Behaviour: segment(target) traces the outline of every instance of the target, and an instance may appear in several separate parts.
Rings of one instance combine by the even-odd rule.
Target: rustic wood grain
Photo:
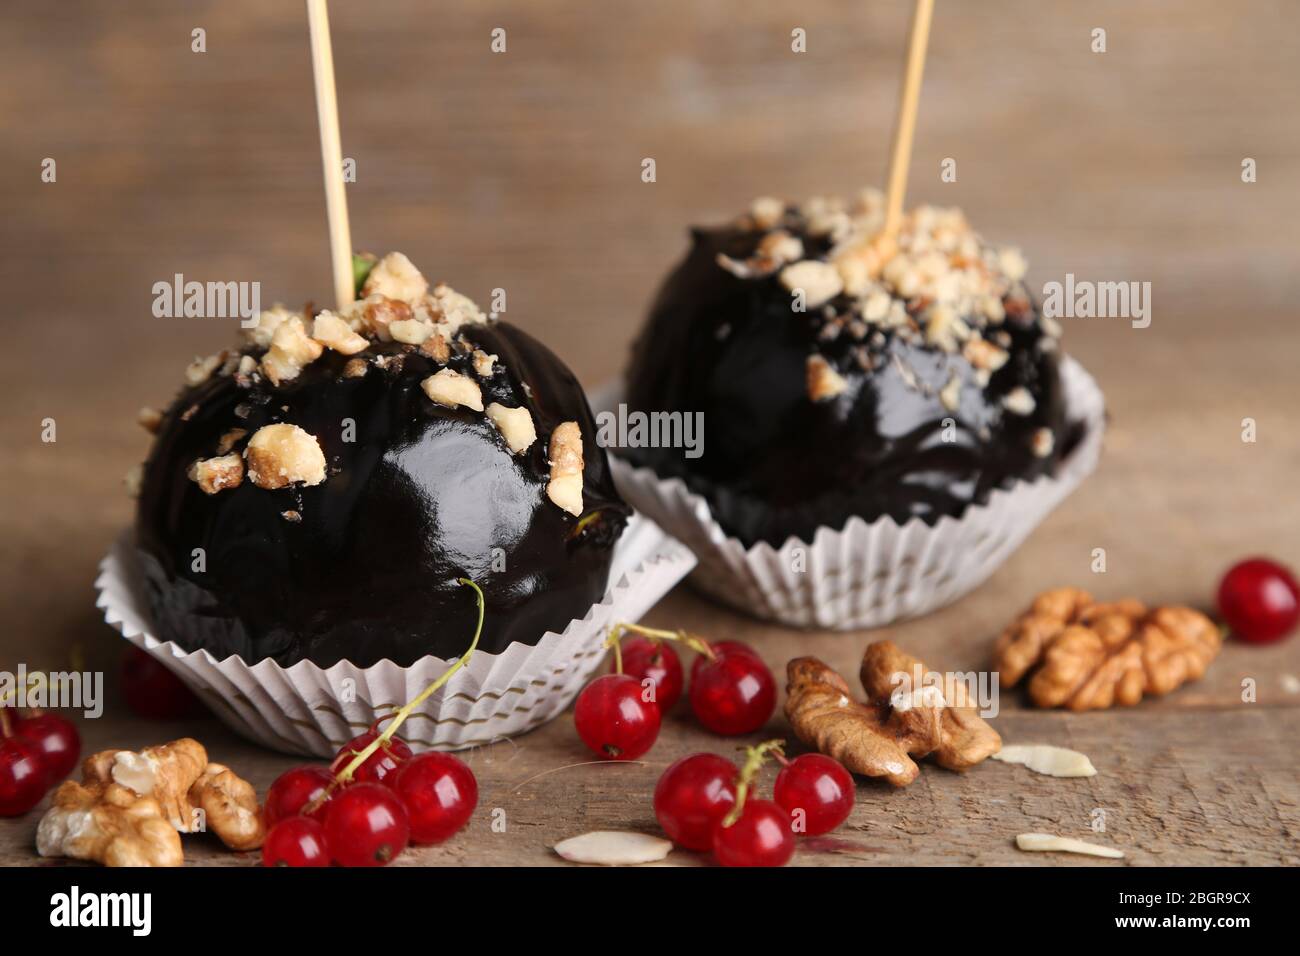
[[[1152,281],[1156,315],[1144,331],[1115,320],[1066,320],[1066,345],[1101,381],[1113,419],[1101,468],[980,590],[949,609],[881,631],[944,670],[983,667],[992,635],[1042,587],[1073,582],[1100,595],[1210,606],[1217,577],[1236,557],[1263,552],[1300,566],[1296,357],[1296,223],[1300,221],[1300,11],[1286,1],[1058,4],[989,0],[938,5],[918,128],[912,197],[962,205],[982,232],[1025,248],[1036,282],[1063,276]],[[756,195],[843,192],[883,178],[908,3],[660,3],[376,0],[332,5],[344,153],[358,159],[359,181],[348,188],[357,245],[405,251],[428,272],[483,300],[498,285],[509,291],[509,317],[549,342],[591,386],[616,374],[654,284],[683,249],[686,224],[728,217]],[[305,23],[301,3],[11,0],[0,38],[0,277],[10,293],[0,365],[6,400],[0,414],[1,661],[64,666],[74,645],[111,671],[121,644],[92,608],[94,566],[132,512],[118,479],[146,448],[134,411],[171,394],[187,361],[230,340],[231,322],[151,318],[151,283],[172,276],[260,280],[267,295],[293,302],[329,296],[329,266]],[[1260,649],[1231,643],[1203,682],[1128,712],[1079,715],[1030,712],[1010,693],[995,724],[1007,740],[1061,742],[1089,752],[1101,775],[1064,782],[993,764],[961,777],[930,767],[903,793],[865,783],[848,829],[802,848],[796,862],[825,865],[907,863],[1118,864],[1015,851],[1014,833],[1045,828],[1123,847],[1127,864],[1297,863],[1299,701],[1284,678],[1300,674],[1300,640]],[[653,829],[649,794],[660,767],[691,749],[727,749],[676,714],[645,766],[576,768],[517,783],[584,757],[567,719],[473,755],[483,806],[467,834],[401,864],[549,863],[554,841],[599,825]],[[795,653],[814,653],[851,674],[868,634],[802,633],[747,620],[680,587],[652,613],[650,621],[753,642],[776,669]],[[114,698],[105,719],[84,724],[88,747],[144,745],[187,730],[264,787],[288,761],[240,742],[210,720],[170,729],[133,720]],[[0,823],[0,863],[31,864],[34,817]],[[225,865],[253,862],[188,838],[189,861]],[[1089,30],[1107,28],[1109,53],[1089,53]],[[505,26],[509,52],[491,55],[488,32]],[[808,54],[789,53],[789,31],[807,29]],[[939,161],[958,160],[958,182],[939,183]],[[58,160],[58,183],[39,182],[42,158]],[[1258,183],[1239,181],[1244,156],[1259,161]],[[193,27],[207,29],[208,53],[189,52]],[[491,833],[487,810],[505,809],[507,832]],[[656,158],[658,182],[640,183],[640,161]],[[1108,809],[1106,834],[1087,829],[1094,808]],[[1242,418],[1257,419],[1259,441],[1241,443]],[[1107,574],[1089,572],[1095,547],[1107,549]],[[45,417],[57,420],[58,442],[39,441]],[[1244,680],[1256,682],[1257,702],[1242,701]]]

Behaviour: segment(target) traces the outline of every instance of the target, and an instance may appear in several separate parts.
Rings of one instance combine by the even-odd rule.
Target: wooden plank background
[[[1064,276],[1153,283],[1154,322],[1140,331],[1119,320],[1066,320],[1066,345],[1101,381],[1113,419],[1101,468],[980,591],[938,614],[886,629],[887,635],[944,670],[986,666],[991,636],[1041,588],[1074,582],[1103,595],[1210,606],[1217,577],[1236,557],[1263,552],[1300,566],[1296,255],[1300,207],[1300,10],[1284,0],[1059,3],[947,0],[938,4],[913,168],[913,198],[962,205],[986,236],[1022,245],[1038,282]],[[591,386],[616,374],[656,281],[683,250],[686,224],[727,218],[755,196],[846,192],[882,179],[909,7],[907,2],[687,3],[372,0],[332,5],[344,151],[359,167],[349,195],[356,245],[405,251],[427,272],[482,300],[494,286],[508,290],[508,318],[546,339]],[[96,615],[90,587],[98,560],[132,512],[119,478],[147,447],[134,410],[170,396],[187,361],[230,341],[233,322],[151,317],[152,283],[171,278],[261,280],[265,295],[293,302],[329,295],[328,254],[304,11],[297,0],[185,3],[9,0],[0,32],[0,277],[10,294],[3,318],[0,498],[0,662],[63,666],[74,644],[111,672],[121,643]],[[1230,644],[1203,683],[1131,711],[1077,716],[1027,711],[1008,699],[996,724],[1006,740],[1066,743],[1090,753],[1101,776],[1065,782],[994,764],[961,776],[930,768],[904,793],[864,782],[851,824],[832,839],[803,843],[798,863],[1115,863],[1017,853],[1010,838],[1025,830],[1052,830],[1123,846],[1131,863],[1300,863],[1298,767],[1300,640],[1262,649]],[[549,863],[554,841],[596,826],[654,828],[648,795],[661,768],[683,752],[729,748],[676,713],[644,765],[579,767],[527,778],[586,758],[567,719],[473,755],[484,807],[466,835],[401,863]],[[776,670],[794,653],[815,653],[851,673],[868,634],[806,634],[744,620],[679,587],[649,620],[753,642]],[[138,746],[190,731],[264,788],[288,761],[244,744],[211,721],[161,729],[126,716],[113,692],[107,717],[84,725],[89,747]],[[0,863],[31,863],[32,817],[0,823]],[[192,863],[250,863],[197,838],[186,849]],[[489,832],[486,808],[506,809],[507,833]],[[489,52],[492,28],[507,29],[507,53]],[[938,181],[943,158],[958,161],[957,183]],[[1107,29],[1107,53],[1090,52],[1092,28]],[[1240,181],[1242,158],[1258,161],[1258,183]],[[1095,547],[1107,549],[1107,574],[1089,572]],[[656,159],[658,182],[640,182],[642,158]],[[789,51],[793,28],[807,30],[807,53]],[[1257,420],[1258,442],[1241,442],[1242,418]],[[57,160],[57,183],[40,182],[43,158]],[[1094,809],[1107,810],[1107,833],[1088,830]],[[207,53],[190,52],[193,28],[206,30]],[[58,442],[40,442],[44,418],[56,419]],[[1241,700],[1246,679],[1258,686],[1256,703]]]

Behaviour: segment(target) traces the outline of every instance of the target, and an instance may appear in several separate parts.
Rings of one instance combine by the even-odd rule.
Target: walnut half
[[[1013,687],[1030,672],[1028,695],[1038,707],[1065,707],[1076,711],[1135,705],[1146,695],[1160,696],[1202,676],[1221,648],[1221,634],[1210,618],[1188,607],[1160,607],[1149,611],[1141,602],[1131,599],[1110,603],[1095,603],[1087,592],[1073,588],[1061,588],[1040,593],[1029,609],[1009,625],[996,643],[995,660],[1003,687]]]

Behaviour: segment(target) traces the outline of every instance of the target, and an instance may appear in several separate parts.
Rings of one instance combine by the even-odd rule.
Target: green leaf
[[[354,285],[354,295],[360,297],[361,290],[368,276],[376,263],[376,259],[372,256],[353,253],[352,258]]]

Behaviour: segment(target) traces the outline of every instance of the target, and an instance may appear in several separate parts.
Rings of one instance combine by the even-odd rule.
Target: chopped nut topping
[[[785,267],[780,274],[780,281],[785,288],[793,293],[797,290],[803,290],[805,308],[815,308],[827,302],[843,291],[843,282],[837,269],[831,264],[814,260],[804,260]]]
[[[393,340],[404,344],[421,345],[435,332],[432,324],[414,319],[393,321],[387,328]]]
[[[407,303],[380,295],[373,295],[364,300],[360,308],[361,323],[364,329],[368,329],[374,336],[382,341],[391,341],[390,329],[391,323],[410,320],[413,314],[412,309]]]
[[[1027,262],[1018,249],[1012,248],[1007,248],[1000,251],[998,255],[998,264],[1002,272],[1013,282],[1018,282],[1024,277],[1027,271]]]
[[[186,369],[184,378],[187,385],[191,387],[195,387],[207,381],[211,376],[222,364],[226,355],[225,351],[201,358],[196,358]]]
[[[954,372],[938,395],[944,408],[951,412],[955,412],[959,408],[962,383],[961,377]]]
[[[421,353],[444,365],[450,358],[450,348],[447,338],[440,333],[436,332],[424,341],[420,348]]]
[[[302,519],[301,513],[296,510],[286,510],[281,513],[281,518],[291,523],[300,523]]]
[[[495,362],[498,360],[499,356],[487,353],[480,349],[476,349],[473,353],[473,364],[476,374],[483,379],[489,378],[493,374]]]
[[[771,197],[761,197],[754,200],[750,208],[750,215],[756,228],[763,230],[771,229],[781,221],[785,213],[785,203],[779,199]]]
[[[270,348],[262,358],[261,369],[270,381],[277,386],[298,376],[304,367],[319,358],[323,351],[323,346],[308,336],[303,321],[296,316],[280,324],[272,338]]]
[[[144,475],[144,465],[141,463],[133,466],[123,477],[123,483],[129,496],[136,498],[140,496]]]
[[[342,373],[343,378],[348,379],[364,377],[370,364],[364,359],[360,358],[351,358],[344,366]]]
[[[228,488],[233,488],[242,484],[244,473],[244,462],[239,454],[231,453],[214,458],[197,460],[191,464],[187,472],[188,477],[197,484],[204,493],[213,495]]]
[[[354,355],[368,348],[368,340],[354,331],[346,321],[330,311],[322,311],[314,320],[311,336],[314,340],[343,355]]]
[[[323,452],[316,438],[296,425],[282,423],[261,427],[249,440],[246,450],[249,480],[263,489],[277,489],[296,483],[312,486],[322,483],[326,476],[326,464]]]
[[[455,291],[443,283],[439,283],[433,289],[427,304],[433,311],[438,322],[445,334],[452,335],[464,324],[480,324],[486,322],[487,318],[470,298]]]
[[[843,393],[848,387],[846,380],[819,354],[813,354],[808,357],[806,364],[806,387],[809,398],[814,402],[830,400]]]
[[[981,338],[973,338],[968,340],[963,348],[963,355],[974,368],[982,370],[995,371],[1001,368],[1008,361],[1009,353],[986,340]]]
[[[148,432],[151,434],[156,434],[160,427],[163,417],[163,413],[159,410],[149,407],[142,407],[137,414],[137,423]]]
[[[1016,386],[1003,396],[1001,401],[1004,408],[1013,414],[1023,416],[1029,416],[1034,410],[1037,404],[1031,393],[1023,386]]]
[[[245,337],[257,347],[264,349],[269,347],[275,332],[282,323],[293,317],[302,317],[299,312],[292,311],[279,304],[275,304],[271,309],[260,312],[258,318],[258,324],[252,328],[243,330]]]
[[[234,446],[237,442],[247,435],[247,429],[236,428],[228,431],[223,434],[218,441],[217,452],[218,455],[226,455]]]
[[[391,252],[378,261],[370,272],[362,289],[362,294],[367,297],[377,293],[393,299],[413,304],[423,298],[429,290],[428,282],[424,277],[405,255],[399,252]]]
[[[525,407],[511,408],[497,403],[487,405],[486,412],[487,416],[501,433],[512,453],[517,455],[528,449],[536,439],[535,427],[530,413]]]
[[[1054,434],[1049,428],[1043,427],[1036,430],[1031,438],[1031,450],[1035,457],[1044,458],[1051,456],[1054,447]]]
[[[958,351],[958,343],[968,338],[972,331],[958,316],[953,308],[943,305],[935,305],[929,311],[925,334],[925,339],[928,344],[934,345],[946,352],[952,353]]]
[[[578,424],[572,420],[557,425],[552,434],[549,445],[550,479],[547,488],[547,495],[553,503],[576,517],[582,514],[583,470],[584,466],[582,436]]]
[[[421,384],[427,396],[436,403],[449,407],[464,406],[480,412],[484,410],[480,388],[478,384],[467,376],[449,369],[443,369],[423,380]]]

